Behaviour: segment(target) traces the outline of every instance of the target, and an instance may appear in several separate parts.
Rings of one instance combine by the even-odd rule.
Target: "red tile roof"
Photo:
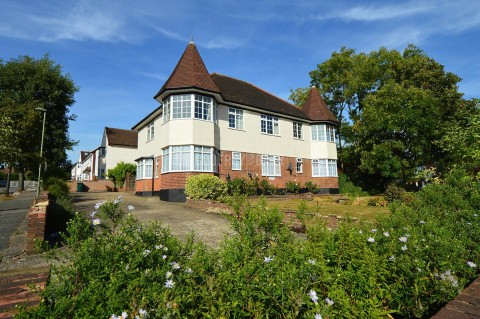
[[[205,65],[194,43],[190,43],[187,47],[172,73],[161,89],[155,96],[154,99],[168,89],[189,88],[197,88],[217,93],[220,91],[210,77]]]
[[[138,131],[129,130],[114,128],[105,127],[105,131],[108,139],[108,144],[112,146],[121,146],[138,147]]]
[[[309,92],[305,103],[302,109],[312,121],[330,121],[338,124],[338,121],[332,112],[328,108],[326,104],[316,88],[312,87]]]

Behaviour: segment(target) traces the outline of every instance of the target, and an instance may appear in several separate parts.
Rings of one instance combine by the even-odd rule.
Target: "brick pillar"
[[[28,254],[32,254],[36,252],[35,247],[35,241],[38,240],[43,241],[45,238],[45,225],[46,221],[47,209],[49,204],[48,195],[43,192],[40,196],[33,201],[33,205],[30,209],[28,216],[28,225],[27,234],[26,253]]]

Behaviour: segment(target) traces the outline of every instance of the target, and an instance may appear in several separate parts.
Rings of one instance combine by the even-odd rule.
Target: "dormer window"
[[[178,94],[176,95],[172,95],[166,98],[163,102],[163,122],[165,123],[174,119],[186,119],[190,118],[211,121],[216,121],[216,105],[213,98],[196,94]]]

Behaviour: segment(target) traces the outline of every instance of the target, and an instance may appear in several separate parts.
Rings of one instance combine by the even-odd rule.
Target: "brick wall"
[[[79,181],[78,183],[83,183],[83,191],[86,192],[103,192],[108,190],[112,190],[114,186],[113,182],[110,180],[99,180],[95,181]],[[73,193],[77,192],[77,180],[69,183],[70,192]]]
[[[35,241],[43,241],[45,238],[45,226],[47,213],[47,209],[49,204],[48,193],[42,192],[39,197],[35,199],[32,206],[29,211],[28,216],[27,236],[26,249],[27,254],[31,254],[36,252],[35,247]]]

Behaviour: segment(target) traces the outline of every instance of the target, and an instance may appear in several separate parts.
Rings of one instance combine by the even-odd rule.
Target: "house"
[[[138,132],[129,130],[105,127],[100,146],[92,151],[81,151],[79,161],[73,167],[71,172],[72,180],[79,181],[92,181],[106,178],[107,170],[113,168],[120,162],[134,163],[137,155]]]
[[[303,110],[249,83],[217,73],[209,74],[194,43],[189,43],[173,72],[154,97],[161,105],[132,127],[138,134],[138,146],[136,194],[143,195],[158,194],[162,200],[185,201],[184,189],[187,177],[201,173],[213,174],[224,180],[232,179],[237,177],[266,179],[276,187],[285,188],[286,182],[295,181],[302,184],[310,180],[319,186],[322,193],[338,193],[336,134],[337,121],[315,88],[311,88]]]
[[[119,162],[134,163],[137,157],[138,131],[105,127],[100,147],[95,150],[96,158],[97,175],[98,179],[105,179],[108,170],[114,168]]]

